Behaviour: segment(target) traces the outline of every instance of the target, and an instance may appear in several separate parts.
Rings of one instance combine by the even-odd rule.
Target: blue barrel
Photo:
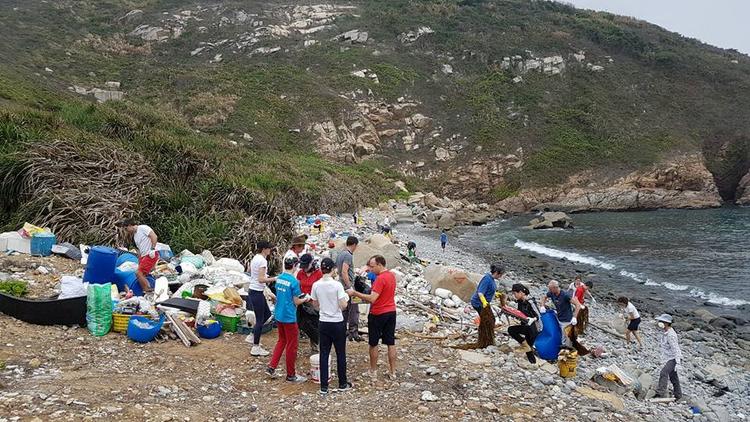
[[[555,311],[548,310],[547,312],[541,315],[541,320],[543,324],[542,332],[536,337],[534,345],[539,356],[545,360],[557,360],[561,346],[562,334]]]
[[[56,243],[56,237],[54,234],[47,232],[41,232],[33,235],[30,242],[30,254],[33,256],[44,256],[42,257],[50,256],[52,248]]]
[[[115,283],[118,287],[118,291],[123,292],[125,291],[125,286],[130,286],[136,278],[136,270],[128,271],[122,271],[118,268],[124,263],[127,262],[131,262],[137,265],[139,261],[135,255],[131,253],[123,253],[118,257],[116,261],[115,276]]]
[[[133,277],[133,278],[128,285],[129,289],[132,291],[134,296],[143,296],[144,292],[140,284],[137,279],[137,277]],[[146,278],[152,290],[155,286],[155,278],[150,274],[146,276]]]
[[[116,283],[115,273],[116,263],[118,255],[118,251],[112,248],[101,246],[95,246],[90,249],[86,268],[84,274],[82,281],[95,284]]]

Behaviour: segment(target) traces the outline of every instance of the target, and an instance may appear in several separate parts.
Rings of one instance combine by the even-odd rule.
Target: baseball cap
[[[665,313],[660,315],[656,318],[657,321],[666,322],[664,323],[672,324],[673,322],[673,317],[670,315]]]

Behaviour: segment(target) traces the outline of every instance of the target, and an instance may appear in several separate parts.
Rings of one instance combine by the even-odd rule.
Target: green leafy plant
[[[28,286],[27,282],[20,280],[9,280],[0,282],[0,292],[2,292],[14,296],[21,297],[25,295],[27,291]]]

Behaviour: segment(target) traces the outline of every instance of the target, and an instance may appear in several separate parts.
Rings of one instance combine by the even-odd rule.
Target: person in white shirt
[[[153,288],[146,277],[151,273],[159,259],[159,253],[155,250],[158,239],[156,234],[148,225],[139,225],[132,219],[126,219],[116,224],[132,236],[138,251],[139,264],[136,273],[136,279],[140,288],[139,290],[134,286],[127,287],[137,295],[153,292]]]
[[[623,310],[624,318],[628,323],[626,333],[626,342],[628,346],[631,344],[631,333],[635,336],[639,348],[642,348],[642,341],[638,332],[641,319],[639,312],[631,301],[626,297],[620,297],[617,299],[617,303]]]
[[[332,277],[332,273],[336,266],[334,261],[329,258],[325,258],[321,261],[320,268],[324,276],[312,285],[312,291],[311,296],[314,307],[320,311],[319,327],[320,337],[319,341],[320,357],[320,395],[328,394],[329,374],[329,366],[328,362],[332,345],[335,349],[337,358],[337,370],[339,385],[339,391],[348,390],[354,387],[347,379],[346,370],[346,327],[342,311],[347,308],[349,297],[344,290],[343,285]]]
[[[673,386],[674,399],[679,400],[682,396],[681,387],[677,371],[681,370],[681,362],[682,356],[676,332],[672,327],[673,319],[671,315],[667,314],[663,314],[656,318],[658,326],[663,332],[660,339],[661,353],[661,359],[664,365],[660,372],[659,382],[656,390],[659,397],[667,397],[667,379],[671,382]]]
[[[268,263],[267,258],[274,247],[270,242],[262,241],[256,245],[257,254],[252,259],[250,265],[250,281],[248,289],[248,301],[255,315],[256,322],[253,327],[253,344],[251,351],[251,356],[268,356],[269,352],[264,349],[260,343],[264,323],[270,318],[271,314],[266,298],[265,292],[267,285],[276,281],[276,277],[269,277],[267,273],[268,267]]]

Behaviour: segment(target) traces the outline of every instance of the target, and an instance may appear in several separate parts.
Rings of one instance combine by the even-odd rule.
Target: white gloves
[[[585,309],[587,307],[583,304],[581,304],[581,309]]]
[[[542,305],[539,309],[540,313],[542,314],[546,313],[546,308],[543,306]]]
[[[154,259],[156,256],[156,250],[152,249],[148,251],[148,254],[149,258]]]
[[[576,326],[577,322],[577,320],[574,316],[569,323],[573,326]]]
[[[529,326],[533,325],[537,320],[536,318],[528,318],[526,324]]]

